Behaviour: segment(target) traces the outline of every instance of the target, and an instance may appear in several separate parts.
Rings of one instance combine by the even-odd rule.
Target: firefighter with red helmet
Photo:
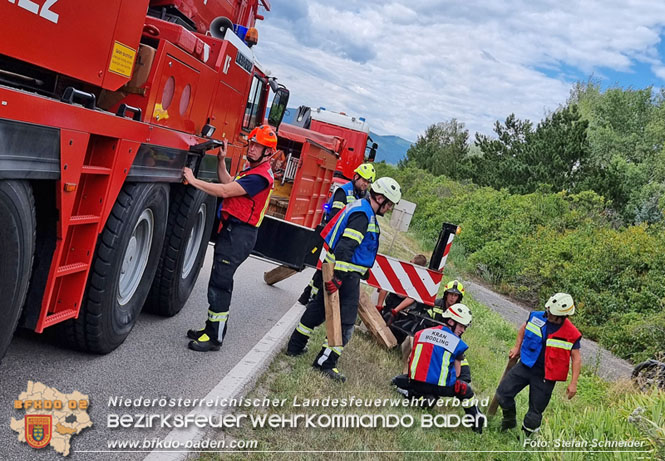
[[[577,383],[581,367],[580,342],[582,335],[568,318],[575,313],[575,306],[571,295],[564,293],[556,293],[546,302],[546,311],[532,312],[518,332],[516,343],[509,353],[510,358],[520,357],[520,361],[508,372],[499,385],[496,395],[503,412],[502,429],[507,430],[516,426],[516,414],[515,397],[524,387],[529,386],[529,407],[523,422],[522,429],[529,437],[539,430],[543,413],[549,403],[556,381],[567,381],[570,363],[572,363],[572,377],[566,392],[569,400],[577,393]]]
[[[431,399],[430,405],[440,397],[456,397],[463,401],[473,398],[474,394],[470,384],[459,379],[461,363],[469,346],[460,338],[472,322],[472,314],[467,306],[458,302],[451,306],[443,313],[442,317],[446,324],[418,331],[414,337],[414,346],[410,355],[408,373],[394,377],[392,382],[400,393],[410,398],[420,398]],[[482,429],[486,424],[486,418],[479,410],[476,405],[468,405],[463,407],[465,413],[474,417],[472,427],[473,432],[482,433]]]
[[[188,330],[189,349],[202,352],[219,350],[227,330],[229,310],[233,286],[233,277],[238,267],[247,259],[255,244],[259,227],[268,206],[274,180],[269,160],[278,143],[274,129],[266,124],[253,129],[250,133],[246,157],[249,166],[233,178],[229,175],[224,161],[227,153],[227,144],[225,140],[218,156],[218,175],[220,184],[210,183],[197,179],[190,168],[184,168],[184,178],[190,185],[207,193],[223,199],[219,211],[220,223],[215,248],[213,265],[208,288],[208,299],[209,307],[205,328]]]
[[[330,348],[326,342],[313,363],[313,367],[334,380],[343,382],[347,379],[337,370],[337,362],[344,348],[351,338],[357,316],[360,291],[360,279],[368,274],[375,261],[379,245],[380,230],[377,218],[391,209],[401,198],[401,190],[399,184],[393,178],[383,177],[372,184],[369,197],[357,200],[345,206],[335,223],[331,223],[324,236],[324,240],[329,249],[325,257],[325,261],[334,265],[334,278],[323,285],[328,293],[339,291],[340,314],[343,346]],[[309,302],[299,324],[292,334],[287,347],[286,355],[297,356],[304,353],[309,339],[314,329],[325,321],[325,313],[323,293],[319,291],[313,300]]]
[[[327,223],[336,216],[339,211],[343,209],[346,205],[358,199],[366,197],[368,188],[376,180],[376,171],[372,163],[365,163],[358,166],[354,171],[354,176],[352,180],[336,189],[325,207],[324,224]],[[314,274],[311,280],[300,296],[298,302],[305,305],[314,297],[322,286],[322,275],[319,269]]]

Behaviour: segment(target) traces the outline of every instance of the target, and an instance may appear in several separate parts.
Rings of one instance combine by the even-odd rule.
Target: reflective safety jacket
[[[344,208],[338,215],[335,223],[324,236],[324,240],[330,250],[325,256],[325,260],[335,265],[335,270],[343,272],[357,272],[363,275],[372,267],[375,261],[379,246],[379,239],[380,231],[376,217],[369,200],[362,199],[355,201]],[[350,261],[336,261],[334,254],[335,248],[337,244],[342,237],[351,238],[359,243],[354,252]],[[365,236],[357,230],[346,228],[349,218],[353,213],[363,213],[367,216],[369,224]]]
[[[421,330],[415,334],[413,347],[410,358],[409,369],[409,377],[414,380],[433,384],[444,387],[454,385],[457,379],[454,363],[456,357],[467,350],[468,346],[446,326],[440,326]]]
[[[273,173],[269,162],[265,161],[254,167],[241,171],[235,178],[236,180],[250,175],[259,175],[265,178],[270,185],[252,197],[247,194],[240,196],[224,198],[221,207],[222,217],[232,216],[240,221],[259,228],[269,204],[271,194],[273,189],[274,179]]]
[[[546,338],[545,347],[545,379],[556,381],[567,381],[571,352],[574,343],[581,338],[581,334],[567,317],[559,329]],[[520,352],[520,360],[526,366],[532,369],[540,354],[543,343],[543,338],[546,334],[546,328],[547,316],[546,312],[531,312],[526,325],[525,333]]]
[[[338,211],[345,207],[348,204],[362,197],[356,196],[354,188],[353,181],[350,181],[338,188],[344,191],[345,198],[345,202],[338,201],[334,201],[335,196],[337,193],[337,191],[334,192],[331,197],[326,206],[326,214],[325,218],[327,222],[334,210]]]

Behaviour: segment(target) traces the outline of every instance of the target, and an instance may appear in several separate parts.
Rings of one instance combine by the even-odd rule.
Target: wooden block
[[[368,294],[363,291],[361,291],[359,302],[358,312],[361,319],[375,338],[377,339],[380,344],[387,348],[392,348],[397,346],[397,341],[394,335],[383,319],[383,318],[372,303]]]
[[[281,265],[273,269],[264,273],[264,280],[267,285],[272,285],[289,277],[298,272],[297,271],[284,265]]]
[[[323,263],[322,268],[322,272],[324,285],[323,289],[328,346],[333,347],[339,347],[343,346],[342,341],[341,317],[339,301],[339,291],[329,294],[325,289],[325,282],[332,280],[334,273],[334,267],[329,263]]]

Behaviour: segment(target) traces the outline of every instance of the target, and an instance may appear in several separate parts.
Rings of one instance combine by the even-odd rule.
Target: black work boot
[[[531,429],[529,428],[523,423],[522,428],[522,430],[527,438],[533,438],[537,436],[540,428]]]
[[[337,362],[340,356],[331,348],[324,346],[317,356],[312,365],[313,368],[318,370],[325,375],[338,382],[344,382],[347,380],[336,367]]]
[[[328,369],[330,368],[322,368],[316,365],[312,366],[324,375],[335,381],[343,383],[346,381],[346,377],[336,368]]]
[[[308,351],[308,350],[307,346],[301,349],[289,349],[288,346],[285,352],[287,356],[293,357],[297,357],[303,355]]]
[[[477,406],[474,406],[464,409],[465,413],[474,416],[474,420],[473,424],[471,428],[475,433],[482,434],[484,428],[487,420],[484,414],[479,410]]]
[[[201,328],[203,329],[192,329],[188,330],[186,335],[188,339],[194,340],[198,339],[201,335],[205,333],[205,328]]]
[[[503,417],[501,425],[501,430],[504,431],[515,428],[517,424],[516,419],[516,408],[502,408],[503,413]]]
[[[188,347],[192,350],[200,352],[219,351],[222,343],[214,340],[204,333],[196,339],[189,342]]]

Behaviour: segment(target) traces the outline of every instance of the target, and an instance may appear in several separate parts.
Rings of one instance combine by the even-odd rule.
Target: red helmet
[[[277,137],[273,129],[268,125],[262,125],[255,128],[250,132],[249,136],[249,140],[257,143],[261,145],[275,149],[277,145]]]

